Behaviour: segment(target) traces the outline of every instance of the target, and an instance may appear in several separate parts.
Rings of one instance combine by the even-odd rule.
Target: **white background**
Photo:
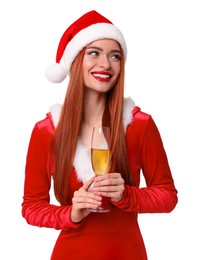
[[[201,131],[200,114],[201,110],[200,99],[201,75],[201,12],[200,1],[190,0],[171,0],[167,1],[159,0],[130,1],[106,0],[40,1],[9,0],[0,2],[0,30],[1,34],[0,45],[0,118],[1,122],[0,135],[1,162],[0,203],[1,208],[0,219],[1,229],[0,233],[1,241],[0,259],[11,259],[48,260],[59,232],[52,229],[33,227],[27,224],[21,215],[21,205],[23,193],[24,170],[27,148],[31,132],[36,121],[43,119],[51,104],[63,102],[67,81],[55,85],[48,82],[44,75],[45,69],[55,61],[56,50],[61,36],[66,28],[76,19],[84,13],[90,10],[95,9],[107,17],[123,31],[128,45],[128,57],[126,65],[126,94],[131,96],[142,110],[152,115],[160,131],[169,160],[179,197],[179,202],[175,210],[170,214],[148,214],[138,216],[142,232],[148,252],[149,260],[201,260],[200,241],[201,225],[200,178],[201,172],[200,161]]]

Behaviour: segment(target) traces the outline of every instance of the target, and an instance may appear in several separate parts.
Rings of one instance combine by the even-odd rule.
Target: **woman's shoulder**
[[[151,114],[148,113],[142,110],[141,109],[139,106],[135,106],[132,111],[132,122],[128,125],[127,132],[128,133],[132,135],[137,135],[142,136],[146,133],[156,133],[156,130],[158,133],[158,129],[156,124]]]
[[[51,113],[48,112],[44,118],[36,122],[32,130],[30,141],[30,144],[34,144],[35,146],[43,144],[41,145],[44,147],[48,147],[53,135],[55,129],[53,124],[52,119]]]
[[[132,112],[133,118],[135,121],[137,120],[146,122],[150,120],[152,117],[150,114],[144,111],[143,112],[139,106],[135,106],[135,107]]]
[[[52,117],[50,112],[48,112],[44,118],[36,122],[35,127],[36,127],[42,130],[42,129],[49,128],[53,128],[53,126]]]
[[[138,106],[135,106],[132,112],[132,121],[128,126],[126,129],[126,134],[130,141],[134,139],[136,142],[138,139],[139,143],[145,136],[146,134],[146,138],[148,135],[150,139],[152,135],[152,133],[155,133],[157,128],[155,123],[151,115],[141,110],[142,109]]]
[[[37,127],[42,130],[43,129],[50,129],[54,130],[58,123],[60,117],[60,113],[61,111],[62,105],[58,104],[55,104],[50,107],[48,112],[47,112],[45,117],[37,122],[36,121],[35,127]]]
[[[50,138],[53,134],[55,130],[54,122],[53,121],[51,112],[48,112],[44,118],[36,122],[33,130],[34,133],[38,133],[38,135],[43,136],[50,136]]]

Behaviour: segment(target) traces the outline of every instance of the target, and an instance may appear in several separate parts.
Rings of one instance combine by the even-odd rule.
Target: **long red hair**
[[[60,119],[55,131],[53,140],[55,168],[54,175],[54,190],[57,200],[64,205],[71,203],[68,199],[68,188],[73,166],[73,162],[77,144],[83,112],[83,99],[84,87],[82,63],[85,50],[82,50],[78,55],[74,61],[71,68],[71,73],[66,95],[62,109]],[[126,183],[131,185],[132,181],[128,164],[124,128],[122,116],[123,111],[124,91],[124,59],[122,53],[121,64],[121,72],[115,85],[107,94],[107,99],[105,111],[103,117],[102,124],[111,128],[111,145],[112,171],[120,172]]]

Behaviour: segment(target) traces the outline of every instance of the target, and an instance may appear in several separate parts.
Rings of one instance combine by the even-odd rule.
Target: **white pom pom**
[[[48,80],[53,83],[59,83],[63,81],[66,77],[67,76],[67,72],[65,68],[60,64],[58,63],[56,63],[48,67],[46,71],[45,70],[45,74]]]

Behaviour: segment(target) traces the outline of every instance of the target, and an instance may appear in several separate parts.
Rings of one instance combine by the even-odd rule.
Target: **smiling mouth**
[[[102,73],[94,72],[92,73],[91,73],[94,78],[100,81],[108,81],[112,78],[112,74],[110,73]]]

